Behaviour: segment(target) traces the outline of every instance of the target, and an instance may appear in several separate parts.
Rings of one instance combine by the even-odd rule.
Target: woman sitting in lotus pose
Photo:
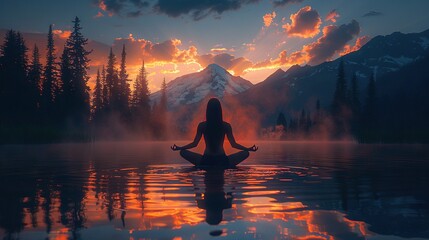
[[[193,142],[184,146],[180,147],[174,144],[171,149],[175,151],[180,150],[180,155],[188,161],[197,166],[222,166],[226,167],[231,166],[235,166],[246,159],[249,155],[249,151],[257,151],[259,148],[254,145],[248,148],[241,145],[236,142],[233,135],[231,126],[228,122],[224,122],[222,116],[222,110],[220,102],[217,98],[211,98],[207,104],[206,115],[206,121],[199,123],[196,135]],[[226,135],[232,147],[241,150],[240,152],[226,156],[223,146],[225,135]],[[206,147],[203,155],[187,150],[188,149],[196,147],[203,135],[206,145]]]

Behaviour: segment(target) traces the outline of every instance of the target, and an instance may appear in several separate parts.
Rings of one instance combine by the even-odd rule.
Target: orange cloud
[[[98,7],[102,10],[106,12],[107,12],[110,17],[114,15],[114,14],[111,10],[110,12],[107,6],[103,0],[99,0],[98,3]],[[98,13],[97,16],[99,15]]]
[[[187,49],[183,50],[180,50],[179,47],[182,43],[180,39],[172,39],[159,43],[153,43],[147,40],[142,47],[143,53],[144,58],[150,61],[176,62],[190,62],[195,61],[195,57],[197,56],[197,49],[195,46],[191,46]]]
[[[119,53],[123,45],[125,44],[127,51],[127,58],[130,63],[135,64],[140,64],[143,59],[144,59],[146,63],[183,63],[195,62],[198,54],[197,48],[194,46],[190,46],[186,49],[181,49],[182,42],[178,39],[172,39],[159,43],[155,43],[145,39],[139,39],[130,34],[128,38],[116,38],[113,47],[115,51]]]
[[[336,18],[340,17],[339,13],[338,13],[335,8],[334,10],[330,11],[327,16],[326,15],[325,21],[332,21],[330,22],[334,23],[338,20]]]
[[[303,52],[299,51],[294,52],[288,56],[287,51],[283,50],[285,51],[280,52],[277,58],[267,60],[254,64],[251,69],[248,70],[252,71],[259,70],[270,68],[268,69],[274,69],[284,67],[286,67],[298,64],[300,65],[305,63],[309,60],[308,59],[307,55]]]
[[[97,15],[94,16],[94,18],[99,18],[104,16],[105,15],[101,12],[98,12]]]
[[[67,30],[53,30],[52,33],[60,38],[65,39],[69,38],[70,34],[71,36],[71,31]]]
[[[214,48],[210,49],[211,52],[216,53],[222,53],[228,51],[228,50],[229,49],[225,48],[219,47],[221,48]]]
[[[255,44],[253,43],[244,43],[243,46],[245,46],[248,52],[249,51],[255,51],[256,49]]]
[[[268,13],[263,16],[263,20],[265,27],[269,27],[272,23],[274,18],[276,17],[276,13],[273,11],[272,13]]]
[[[231,72],[235,75],[241,75],[246,69],[250,68],[253,64],[251,61],[243,57],[236,58],[235,56],[228,53],[222,53],[220,54],[207,54],[199,56],[198,57],[198,62],[202,67],[206,67],[210,64],[215,63],[223,67]]]
[[[369,36],[362,36],[357,39],[354,45],[355,46],[347,45],[344,47],[344,51],[341,53],[339,54],[342,56],[358,50],[364,45],[371,39]]]
[[[210,51],[210,52],[214,54],[218,54],[228,52],[235,52],[235,49],[233,48],[228,49],[223,47],[213,47],[215,48],[211,48]]]
[[[322,21],[317,11],[312,9],[309,5],[301,9],[296,13],[290,16],[291,23],[283,25],[283,27],[290,37],[291,36],[306,38],[311,38],[315,36],[320,32],[320,28]]]
[[[106,11],[107,11],[107,7],[105,3],[103,2],[105,1],[99,1],[99,4],[98,5],[101,10]]]

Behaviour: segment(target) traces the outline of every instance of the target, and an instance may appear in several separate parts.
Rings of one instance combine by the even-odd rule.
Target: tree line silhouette
[[[9,29],[0,48],[0,142],[57,141],[61,139],[76,140],[88,140],[96,138],[120,138],[132,133],[136,136],[141,136],[165,139],[165,134],[167,103],[165,78],[163,85],[161,101],[157,104],[150,104],[147,73],[143,62],[138,75],[134,82],[134,89],[131,93],[130,80],[126,68],[126,50],[124,44],[118,69],[116,57],[111,48],[107,61],[107,65],[97,72],[96,82],[92,100],[88,86],[89,54],[92,52],[85,49],[89,40],[82,35],[80,21],[77,16],[73,21],[73,30],[66,42],[61,56],[57,59],[52,24],[49,28],[46,50],[46,65],[41,64],[38,45],[34,46],[30,60],[27,47],[21,33]]]
[[[378,108],[377,93],[374,74],[371,75],[364,96],[363,104],[361,104],[360,97],[360,91],[357,79],[356,72],[351,79],[350,87],[348,87],[344,69],[344,63],[341,59],[338,69],[337,81],[332,104],[331,115],[336,128],[335,127],[334,137],[340,137],[346,134],[351,133],[356,137],[358,141],[368,142],[380,140],[377,136],[378,119],[377,114]]]
[[[270,137],[275,137],[281,139],[290,139],[303,138],[308,139],[320,138],[320,134],[324,131],[327,131],[327,138],[332,139],[341,139],[352,136],[360,142],[372,142],[381,140],[377,130],[378,126],[378,106],[377,93],[375,81],[375,76],[371,74],[364,96],[364,101],[361,101],[361,92],[356,74],[353,74],[349,84],[346,77],[343,60],[341,60],[338,67],[337,79],[331,105],[326,109],[322,109],[319,99],[316,101],[314,115],[308,110],[302,109],[301,114],[289,113],[289,123],[284,113],[279,112],[274,128],[268,129],[264,129],[263,135]]]
[[[143,61],[135,80],[131,81],[127,72],[125,44],[118,61],[111,47],[105,65],[98,69],[92,94],[88,86],[90,53],[86,48],[88,40],[82,35],[80,21],[77,17],[73,21],[73,30],[65,43],[62,53],[58,54],[55,47],[53,29],[49,26],[46,49],[45,64],[41,64],[39,46],[34,45],[31,55],[20,32],[12,30],[8,31],[0,48],[0,143],[27,142],[51,142],[64,140],[81,141],[128,138],[167,139],[167,103],[166,84],[164,79],[161,90],[161,99],[157,102],[150,102],[146,68]],[[409,66],[387,76],[382,76],[376,84],[374,75],[370,76],[364,94],[360,88],[357,74],[353,74],[350,80],[346,77],[343,60],[339,62],[336,84],[331,103],[326,103],[322,108],[320,101],[315,102],[314,107],[297,112],[279,113],[274,127],[262,130],[262,136],[273,135],[280,139],[320,138],[320,134],[329,139],[342,139],[351,135],[360,142],[388,141],[397,142],[427,142],[429,129],[426,123],[429,118],[427,98],[427,81],[422,80],[427,75],[425,65],[429,60],[428,56]],[[386,90],[392,81],[386,82],[388,78],[394,79],[393,85],[403,86],[403,91],[392,90],[392,95],[386,96]],[[378,93],[377,88],[382,84],[384,92]],[[403,84],[406,79],[411,79],[412,84]]]

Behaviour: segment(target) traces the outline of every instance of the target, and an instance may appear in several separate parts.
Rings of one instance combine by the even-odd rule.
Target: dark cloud
[[[161,14],[165,14],[171,17],[178,17],[182,15],[186,15],[190,14],[195,21],[199,20],[211,14],[219,15],[226,11],[235,10],[239,9],[244,5],[255,3],[259,2],[261,0],[180,0],[158,0],[154,6],[154,11]]]
[[[296,13],[290,16],[291,24],[286,24],[282,26],[290,36],[295,36],[304,38],[308,38],[316,36],[320,32],[319,28],[322,23],[322,21],[317,11],[312,9],[310,6],[305,6]]]
[[[344,24],[338,27],[333,25],[327,26],[323,29],[323,36],[313,43],[308,45],[304,46],[303,51],[307,53],[309,60],[309,64],[314,65],[319,64],[325,61],[331,60],[334,55],[343,51],[347,43],[358,35],[360,31],[360,27],[358,21],[353,20],[348,24]]]
[[[184,15],[190,15],[193,20],[198,21],[210,15],[217,19],[222,13],[239,9],[245,5],[261,2],[263,0],[92,0],[96,5],[110,16],[117,15],[127,17],[137,17],[149,11],[153,11],[159,14],[164,14],[171,17],[178,17]],[[273,0],[272,2],[275,7],[282,6],[293,3],[300,3],[305,0]]]
[[[146,44],[144,48],[145,52],[148,53],[154,58],[161,61],[165,61],[169,62],[173,60],[176,53],[177,48],[175,47],[179,44],[177,44],[172,40],[168,40],[161,43],[151,44]]]
[[[215,18],[219,18],[222,13],[226,11],[237,10],[244,5],[260,2],[262,0],[93,0],[103,11],[107,12],[110,16],[115,15],[130,17],[136,17],[142,15],[145,9],[150,9],[151,6],[153,11],[159,14],[164,14],[171,17],[178,17],[184,15],[191,15],[192,19],[196,21],[204,18],[212,14]]]
[[[141,15],[142,15],[142,11],[141,10],[137,10],[137,11],[128,12],[127,15],[127,17],[137,17]]]
[[[371,11],[363,15],[363,17],[369,17],[382,16],[383,14],[383,13],[376,11]]]
[[[149,7],[150,5],[148,1],[142,0],[93,0],[94,3],[102,10],[108,13],[110,15],[108,16],[116,15],[130,17],[137,17],[141,15],[142,15],[143,11],[142,10]]]
[[[207,54],[199,56],[198,57],[198,61],[201,66],[204,67],[208,66],[210,64],[214,63],[219,65],[228,70],[230,70],[234,71],[234,75],[241,75],[246,69],[252,67],[253,63],[247,59],[243,57],[236,58],[235,56],[227,53],[224,53],[220,54]]]
[[[128,0],[132,3],[138,8],[144,8],[149,6],[149,3],[147,1],[139,0]]]
[[[273,5],[276,7],[280,6],[284,6],[288,4],[295,3],[300,3],[304,1],[305,0],[275,0],[274,2],[273,0]]]

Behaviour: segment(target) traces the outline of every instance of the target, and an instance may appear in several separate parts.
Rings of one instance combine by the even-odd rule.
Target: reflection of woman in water
[[[206,117],[206,121],[199,123],[196,135],[193,142],[181,147],[174,145],[170,148],[175,151],[180,150],[180,155],[188,161],[197,166],[201,165],[206,166],[214,165],[219,166],[234,166],[245,160],[249,155],[249,151],[257,151],[259,148],[254,145],[248,148],[241,145],[236,142],[233,135],[231,125],[228,123],[223,121],[221,104],[218,99],[212,97],[207,104]],[[223,146],[225,135],[226,135],[232,147],[241,150],[240,152],[226,156]],[[203,155],[187,150],[188,149],[196,147],[203,135],[206,145],[206,147]]]
[[[211,225],[218,225],[223,219],[223,210],[232,208],[233,197],[231,192],[225,193],[224,186],[225,181],[224,176],[224,169],[218,169],[209,170],[204,173],[204,183],[205,187],[204,194],[198,193],[196,195],[196,199],[198,208],[206,210],[206,222]]]

